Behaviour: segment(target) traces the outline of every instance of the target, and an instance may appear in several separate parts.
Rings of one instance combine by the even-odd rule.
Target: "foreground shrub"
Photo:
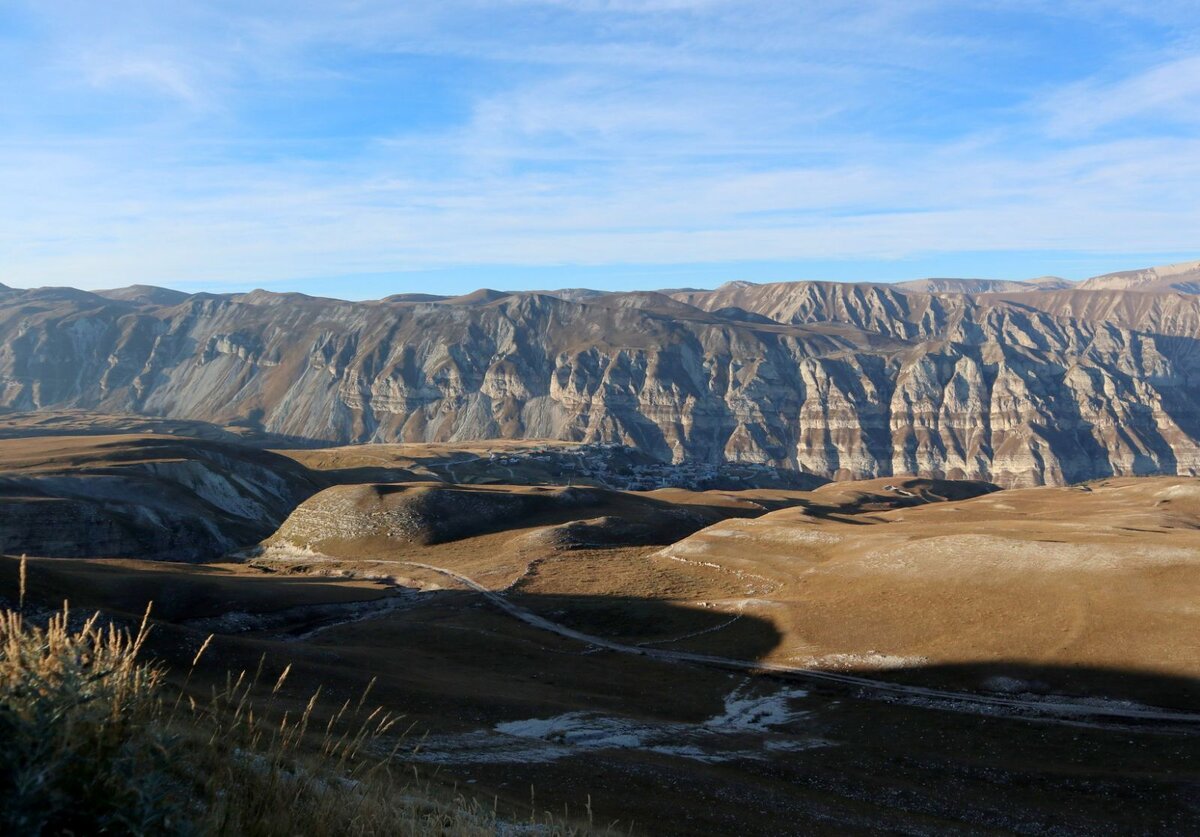
[[[137,659],[147,634],[147,619],[134,634],[92,618],[74,628],[66,607],[43,626],[31,624],[15,611],[0,611],[0,834],[345,835],[491,835],[510,829],[491,812],[461,798],[441,798],[430,787],[392,775],[393,757],[400,745],[394,716],[364,705],[370,686],[357,702],[348,701],[319,726],[313,719],[320,692],[294,717],[277,707],[279,692],[289,672],[285,668],[268,692],[261,660],[257,672],[232,675],[204,701],[166,689],[163,668]],[[547,821],[530,829],[540,835],[569,834],[575,831]],[[266,708],[256,710],[254,697],[265,693]]]
[[[75,632],[69,630],[69,614],[65,608],[43,628],[28,626],[17,612],[0,611],[0,829],[10,834],[122,832],[147,833],[178,830],[181,799],[169,792],[164,739],[153,723],[158,714],[162,670],[135,662],[145,635],[145,624],[134,638],[114,627],[101,628],[94,617]]]

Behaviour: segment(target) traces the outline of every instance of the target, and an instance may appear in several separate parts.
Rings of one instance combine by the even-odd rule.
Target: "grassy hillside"
[[[427,835],[490,835],[510,827],[481,805],[422,783],[391,760],[404,742],[400,718],[368,703],[370,687],[355,701],[325,707],[318,690],[298,713],[277,699],[291,667],[272,673],[262,659],[256,670],[229,674],[223,688],[212,688],[206,698],[168,687],[165,668],[142,658],[149,620],[134,634],[96,616],[81,621],[65,608],[40,625],[15,610],[0,611],[0,766],[0,833],[28,835],[54,834],[323,835],[364,834]],[[575,834],[578,830],[545,821],[536,825],[539,834]]]

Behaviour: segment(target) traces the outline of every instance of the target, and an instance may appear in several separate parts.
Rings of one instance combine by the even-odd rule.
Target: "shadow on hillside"
[[[264,642],[287,641],[293,654],[297,637],[319,648],[329,641],[355,644],[354,632],[340,626],[362,622],[365,636],[396,613],[405,616],[397,624],[437,625],[448,632],[462,630],[461,622],[483,618],[518,635],[536,637],[556,653],[598,652],[610,666],[621,660],[736,673],[738,666],[712,665],[686,659],[673,661],[653,652],[712,655],[751,663],[767,658],[783,639],[774,623],[758,617],[680,603],[669,599],[622,595],[549,595],[514,591],[505,597],[509,610],[471,590],[451,589],[423,592],[347,583],[344,579],[276,574],[234,574],[215,567],[58,559],[33,559],[29,562],[27,603],[36,608],[56,609],[68,598],[77,614],[99,609],[133,619],[152,601],[155,620],[188,631],[199,628],[229,637]],[[878,681],[1010,698],[1103,698],[1200,713],[1200,679],[1143,670],[991,660],[885,668],[838,668],[838,672]],[[816,691],[871,695],[871,688],[808,678],[804,673],[755,673],[763,678],[806,683]],[[0,556],[0,601],[16,602],[18,560]],[[621,647],[588,648],[586,637]],[[456,654],[456,665],[472,666],[471,658]],[[218,618],[233,613],[239,617],[231,621]]]
[[[298,527],[282,526],[277,540],[303,547],[313,546],[332,558],[390,560],[398,549],[417,544],[425,546],[446,544],[499,533],[544,538],[549,547],[565,549],[666,546],[729,517],[755,516],[767,510],[760,506],[733,506],[714,503],[672,503],[648,495],[588,487],[540,486],[484,486],[423,482],[357,484],[330,495],[319,495],[302,508]],[[322,527],[308,528],[307,518],[322,520],[329,515],[356,516],[362,527],[356,537],[344,543],[333,537],[321,537]],[[403,526],[386,522],[403,519]]]
[[[894,683],[1020,699],[1051,700],[1055,697],[1069,697],[1075,699],[1102,698],[1098,706],[1114,709],[1128,708],[1136,710],[1138,704],[1197,713],[1195,732],[1200,733],[1200,679],[1158,672],[1149,669],[1139,670],[1115,667],[1034,663],[1023,661],[991,660],[986,661],[921,665],[882,669],[859,668],[854,671],[855,675]]]
[[[152,603],[152,618],[166,622],[180,622],[232,612],[265,612],[297,606],[370,601],[384,595],[386,591],[363,586],[338,585],[334,579],[294,575],[235,575],[215,566],[127,560],[100,561],[89,559],[53,558],[28,558],[27,604],[43,610],[59,610],[67,600],[73,613],[84,614],[99,609],[138,619]],[[19,559],[0,555],[0,602],[13,607],[18,600]]]
[[[312,470],[312,474],[329,485],[386,484],[394,483],[423,482],[436,483],[441,482],[436,477],[422,474],[402,467],[374,466],[356,466],[333,469]]]
[[[638,651],[674,649],[753,661],[769,656],[782,638],[770,622],[747,614],[730,625],[728,612],[646,597],[509,594],[505,601],[534,618],[532,624],[473,590],[380,593],[327,578],[223,573],[219,568],[43,559],[29,562],[30,604],[54,609],[68,596],[77,614],[101,607],[135,624],[150,597],[158,620],[145,649],[168,667],[171,682],[201,698],[227,686],[227,672],[255,672],[265,665],[264,694],[285,666],[291,671],[275,709],[301,713],[319,686],[318,728],[345,701],[354,702],[371,683],[371,703],[405,713],[413,740],[429,751],[463,740],[462,761],[446,761],[443,769],[456,781],[466,780],[518,820],[526,816],[531,784],[541,805],[594,808],[599,822],[637,820],[641,833],[852,833],[888,830],[923,833],[1196,833],[1200,812],[1194,805],[1195,766],[1200,762],[1200,726],[1187,720],[1052,713],[895,691],[894,683],[1034,703],[1064,695],[1110,709],[1200,711],[1200,680],[1152,672],[997,661],[840,671],[893,685],[883,688],[662,658]],[[792,720],[758,722],[717,734],[712,725],[758,697]],[[579,739],[538,739],[536,730],[555,717],[581,723]],[[691,746],[733,748],[750,754],[745,760],[709,762],[688,755]],[[16,560],[0,558],[0,599],[16,599]],[[538,619],[623,647],[599,648],[538,623]],[[514,722],[533,731],[520,736],[495,739],[499,725]],[[217,634],[198,669],[187,674],[208,633]],[[545,748],[575,750],[575,756],[541,760]],[[642,733],[661,745],[654,753],[642,749]],[[489,763],[498,746],[509,755]]]

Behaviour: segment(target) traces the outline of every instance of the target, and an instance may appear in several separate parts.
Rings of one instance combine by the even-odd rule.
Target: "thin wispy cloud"
[[[157,5],[39,1],[0,12],[0,282],[98,287],[140,282],[221,288],[260,285],[322,287],[313,277],[341,277],[327,291],[355,296],[354,275],[392,276],[397,291],[419,270],[459,291],[527,267],[545,284],[583,264],[629,276],[631,266],[706,266],[705,275],[755,279],[755,262],[809,277],[834,260],[857,260],[871,279],[948,263],[976,276],[1023,265],[1040,274],[1039,253],[1053,254],[1057,264],[1130,266],[1195,249],[1200,212],[1189,198],[1200,186],[1200,27],[1182,6],[958,2],[803,4],[768,2],[447,2],[439,4],[182,2]],[[637,282],[651,287],[656,270],[646,269]]]
[[[1145,133],[1147,121],[1159,130],[1200,125],[1200,55],[1193,55],[1156,65],[1136,74],[1110,82],[1085,81],[1068,87],[1049,98],[1047,104],[1050,114],[1050,127],[1057,136],[1067,136],[1113,126],[1122,127],[1133,121],[1140,123],[1133,127]]]

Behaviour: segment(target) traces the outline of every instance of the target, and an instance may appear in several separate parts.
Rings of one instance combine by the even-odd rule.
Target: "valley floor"
[[[617,491],[599,486],[453,484],[429,451],[376,450],[370,482],[361,482],[361,449],[296,454],[307,495],[264,536],[215,561],[188,564],[123,557],[30,556],[27,582],[30,607],[53,607],[68,597],[76,613],[100,608],[115,619],[134,620],[153,599],[151,652],[181,673],[211,633],[206,660],[186,688],[202,691],[230,671],[293,664],[284,696],[300,705],[318,684],[333,705],[357,696],[374,677],[373,700],[408,715],[396,761],[523,817],[531,805],[640,834],[984,833],[1195,833],[1200,825],[1200,481],[1182,478],[1117,479],[1073,487],[997,491],[987,484],[902,478],[794,489]],[[71,467],[31,451],[26,441],[2,499],[11,506]],[[17,560],[0,558],[0,596],[15,599]],[[194,520],[208,504],[195,480],[187,518]],[[89,479],[121,471],[88,455]],[[159,457],[150,468],[159,480],[168,468]],[[256,453],[255,468],[276,467]]]

